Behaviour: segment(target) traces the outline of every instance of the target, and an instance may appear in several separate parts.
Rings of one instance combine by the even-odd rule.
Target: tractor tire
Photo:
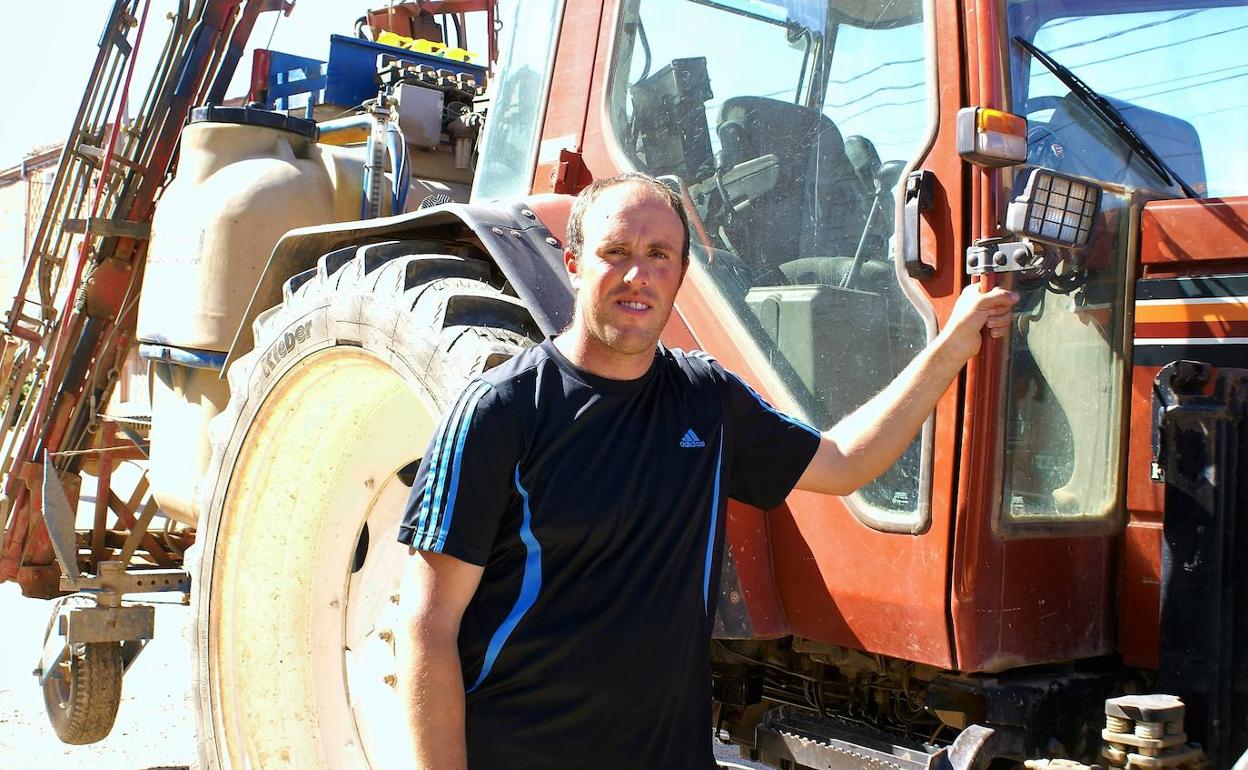
[[[408,552],[395,539],[418,462],[442,414],[470,379],[540,339],[540,332],[522,302],[502,291],[502,277],[478,251],[458,256],[419,253],[419,245],[392,242],[337,250],[285,283],[282,303],[259,316],[254,323],[255,348],[229,368],[230,400],[210,426],[212,458],[200,489],[202,505],[195,555],[195,698],[202,770],[404,767],[408,730],[397,691],[393,641],[400,579]]]
[[[120,644],[114,641],[71,645],[65,660],[60,664],[56,673],[46,679],[42,687],[47,714],[57,736],[64,743],[78,745],[95,743],[106,737],[113,727],[120,703],[124,668]]]

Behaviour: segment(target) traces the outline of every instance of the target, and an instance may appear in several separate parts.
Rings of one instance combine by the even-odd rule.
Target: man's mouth
[[[620,306],[633,311],[644,311],[649,310],[651,306],[641,301],[625,300],[620,300],[616,302]]]

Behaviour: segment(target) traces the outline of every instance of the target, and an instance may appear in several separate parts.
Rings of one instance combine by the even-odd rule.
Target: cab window
[[[856,2],[848,16],[833,4],[755,0],[628,0],[624,4],[608,96],[616,141],[635,168],[664,178],[687,194],[696,215],[693,279],[709,283],[746,332],[739,345],[755,347],[770,363],[792,408],[817,427],[827,428],[881,390],[927,342],[928,329],[898,276],[893,259],[895,196],[905,168],[925,147],[931,110],[926,41],[931,32],[920,2]],[[868,523],[911,527],[926,512],[923,500],[924,441],[920,437],[887,474],[861,491],[856,499]]]

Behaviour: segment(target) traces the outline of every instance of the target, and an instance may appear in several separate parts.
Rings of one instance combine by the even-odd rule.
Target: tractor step
[[[768,763],[784,760],[801,767],[817,770],[963,770],[976,767],[977,757],[994,742],[995,731],[975,725],[964,730],[952,746],[946,747],[900,742],[896,739],[843,720],[817,717],[786,708],[769,711],[756,730],[757,749]]]

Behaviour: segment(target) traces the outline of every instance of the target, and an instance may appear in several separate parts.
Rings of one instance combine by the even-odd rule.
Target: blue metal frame
[[[292,109],[291,98],[303,94],[308,94],[306,105],[307,115],[311,119],[313,106],[324,101],[327,78],[327,63],[321,60],[274,51],[270,51],[270,61],[267,87],[267,106],[273,109],[286,111]]]

